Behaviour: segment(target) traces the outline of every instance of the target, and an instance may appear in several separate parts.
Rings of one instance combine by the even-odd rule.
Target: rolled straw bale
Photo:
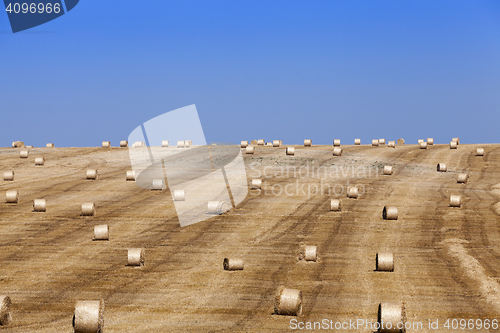
[[[247,146],[245,149],[245,153],[248,154],[254,154],[255,151],[254,146]]]
[[[136,141],[133,145],[132,147],[135,148],[140,148],[145,146],[145,143],[140,141]]]
[[[10,308],[12,303],[10,297],[5,295],[1,295],[0,298],[0,325],[3,326],[9,325],[11,323],[12,317],[11,319]]]
[[[102,141],[102,148],[107,148],[111,147],[111,145],[110,141]]]
[[[5,181],[13,181],[14,179],[15,174],[14,171],[5,171],[3,175],[4,182]]]
[[[406,332],[405,326],[406,318],[405,309],[402,304],[386,303],[380,303],[378,310],[378,322],[380,327],[378,333],[402,333]],[[403,327],[398,329],[398,324]]]
[[[109,240],[109,229],[108,225],[97,225],[95,226],[94,227],[94,236],[93,240]]]
[[[292,155],[293,157],[294,153],[294,147],[287,147],[286,150],[286,155]]]
[[[167,140],[163,140],[161,146],[164,147],[169,147],[169,141]]]
[[[273,146],[273,143],[269,142],[268,142],[264,145],[267,146]]]
[[[302,292],[299,290],[280,287],[276,296],[275,301],[275,312],[279,315],[299,316],[302,312]]]
[[[429,145],[433,145],[434,143],[434,142],[433,138],[427,138],[427,144]]]
[[[162,191],[164,186],[163,185],[163,179],[154,179],[152,183],[152,191]]]
[[[25,147],[25,146],[24,142],[20,141],[16,141],[12,142],[12,148],[21,148]]]
[[[418,144],[420,144],[424,142],[424,140],[422,139],[418,139]]]
[[[355,145],[361,145],[361,140],[359,139],[355,139],[354,142]]]
[[[316,262],[317,260],[317,247],[315,246],[304,246],[303,253],[303,259],[306,261],[311,261]]]
[[[127,265],[130,266],[144,266],[145,262],[145,250],[141,248],[130,248],[132,249],[128,249],[128,261]]]
[[[128,147],[128,142],[129,141],[124,140],[120,141],[120,147]]]
[[[398,208],[394,206],[384,206],[383,211],[383,219],[388,220],[397,220],[398,218]]]
[[[461,196],[457,195],[451,195],[450,198],[450,202],[449,206],[452,207],[461,207]]]
[[[74,333],[100,333],[103,331],[104,323],[104,301],[77,301],[75,307],[75,311],[73,319],[73,323]]]
[[[469,175],[464,173],[462,173],[458,175],[457,179],[457,183],[466,183],[464,184],[468,183],[469,177]]]
[[[373,147],[378,146],[379,146],[379,140],[373,139],[372,142],[372,146],[375,146]]]
[[[279,140],[273,140],[272,146],[275,147],[279,147],[281,143],[281,141]]]
[[[333,146],[335,146],[339,147],[341,145],[340,143],[340,139],[334,139],[333,142]]]
[[[404,145],[405,144],[405,140],[403,138],[399,138],[397,141],[397,145]]]
[[[396,142],[394,141],[388,141],[388,147],[391,148],[395,148],[396,146]]]
[[[456,141],[451,141],[450,144],[450,149],[457,149],[458,145]]]
[[[46,148],[54,148],[54,143],[47,143],[46,146]]]
[[[235,270],[243,270],[244,268],[244,262],[242,259],[238,258],[224,258],[223,263],[224,270],[232,271]]]
[[[261,189],[262,185],[262,180],[260,179],[252,179],[251,184],[251,189]]]
[[[33,210],[36,212],[46,212],[46,200],[44,199],[35,199],[33,203]]]
[[[391,166],[384,166],[383,173],[383,175],[392,175],[393,173],[393,167]]]
[[[252,141],[248,144],[253,145],[255,145],[253,146],[257,145],[257,140],[250,140]]]
[[[248,141],[241,141],[240,147],[242,148],[246,148],[249,144],[248,145]]]
[[[394,270],[394,265],[393,254],[388,252],[378,252],[376,256],[376,270],[378,271],[382,271],[393,272]]]
[[[484,156],[484,148],[477,148],[475,156]]]
[[[127,170],[126,175],[126,180],[129,181],[135,181],[135,171],[131,170]]]
[[[420,145],[420,149],[427,149],[428,147],[428,143],[426,142],[421,142]]]
[[[438,163],[437,167],[437,171],[440,172],[445,172],[447,171],[447,167],[446,164],[442,163]]]
[[[17,204],[19,200],[19,192],[16,190],[10,190],[6,192],[6,203],[13,203]]]
[[[265,144],[265,140],[263,139],[258,139],[257,141],[257,145],[262,146],[266,145]]]
[[[185,143],[185,147],[188,148],[192,146],[193,145],[192,140],[186,140]]]
[[[310,147],[312,144],[312,140],[309,139],[305,139],[304,142],[304,146],[306,147]]]
[[[348,187],[347,193],[347,197],[357,199],[359,195],[359,192],[357,187],[355,186],[350,186],[352,187]]]
[[[96,215],[96,211],[95,204],[92,202],[88,202],[86,203],[82,203],[81,208],[83,217],[84,216],[94,216]]]
[[[459,138],[452,138],[452,141],[457,142],[457,144],[460,144],[460,142]]]
[[[386,144],[386,140],[383,138],[381,139],[379,139],[379,144],[381,145],[385,145]]]
[[[36,158],[35,159],[35,166],[43,166],[45,162],[45,158],[43,157],[38,157]]]
[[[341,148],[337,147],[336,146],[333,150],[333,156],[341,156],[343,151]]]
[[[98,171],[95,169],[88,169],[86,173],[86,179],[91,180],[96,180],[98,177]]]
[[[209,201],[208,204],[208,214],[219,215],[230,209],[232,207],[229,203],[222,201]]]
[[[174,193],[174,201],[185,201],[185,191],[183,190],[175,190]]]
[[[29,152],[28,150],[21,150],[20,153],[20,158],[28,158]]]
[[[338,199],[331,199],[330,211],[341,211],[341,201]]]
[[[184,148],[185,146],[185,141],[177,141],[177,148]]]

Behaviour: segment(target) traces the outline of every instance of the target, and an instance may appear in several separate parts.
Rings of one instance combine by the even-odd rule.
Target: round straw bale
[[[450,144],[450,149],[457,149],[458,145],[456,141],[451,141]]]
[[[268,142],[264,145],[267,146],[273,146],[273,143],[269,142]]]
[[[427,144],[429,145],[433,145],[434,143],[434,142],[433,138],[427,138]]]
[[[372,142],[372,146],[379,146],[379,140],[373,139]]]
[[[461,207],[461,196],[457,195],[451,195],[450,198],[450,202],[449,206],[452,207]]]
[[[405,144],[405,140],[403,138],[399,138],[397,141],[397,145],[404,145]]]
[[[169,147],[169,141],[167,140],[163,140],[161,144],[162,147]]]
[[[208,204],[208,214],[219,215],[225,212],[231,208],[232,207],[231,204],[228,203],[224,201],[209,201]]]
[[[25,147],[25,146],[24,142],[20,141],[16,141],[12,142],[12,148],[21,148]]]
[[[381,145],[385,145],[386,144],[386,140],[383,138],[381,139],[379,139],[379,144]]]
[[[458,175],[457,179],[457,183],[466,183],[464,184],[468,183],[469,177],[469,175],[464,173],[462,173]]]
[[[177,141],[177,148],[184,148],[185,146],[185,141]]]
[[[145,143],[140,141],[136,141],[133,145],[132,147],[135,148],[140,148],[145,146]]]
[[[361,140],[359,139],[355,139],[354,142],[355,145],[361,145]]]
[[[446,164],[442,163],[438,163],[437,167],[437,171],[440,172],[445,172],[447,171],[447,167]]]
[[[280,287],[276,296],[275,301],[275,312],[279,315],[299,316],[302,312],[302,292],[299,290]]]
[[[391,148],[395,148],[396,146],[396,142],[394,141],[388,141],[388,147]]]
[[[393,167],[391,166],[384,166],[383,173],[383,175],[392,175],[393,173]]]
[[[476,153],[475,157],[476,156],[484,156],[484,148],[477,148]]]
[[[95,169],[88,169],[86,173],[86,179],[91,180],[96,180],[98,177],[98,171]]]
[[[251,184],[251,189],[261,189],[262,185],[262,180],[260,179],[252,179]]]
[[[352,198],[357,199],[359,195],[359,192],[357,187],[355,186],[349,186],[347,192],[347,196],[348,198]]]
[[[262,146],[266,145],[265,144],[265,140],[263,139],[258,139],[257,141],[257,145]]]
[[[312,145],[312,140],[309,139],[305,139],[304,142],[304,146],[309,147]]]
[[[304,260],[307,261],[311,261],[316,262],[317,260],[317,247],[315,246],[305,246],[304,249]]]
[[[397,220],[398,218],[398,211],[397,207],[393,206],[384,206],[382,215],[384,220]]]
[[[111,147],[111,145],[110,141],[102,141],[102,148],[107,148]]]
[[[427,149],[428,147],[428,143],[426,142],[422,142],[418,145],[420,145],[420,149]]]
[[[19,200],[19,192],[16,190],[10,190],[6,192],[6,203],[15,203],[17,204]]]
[[[384,303],[380,303],[378,310],[378,322],[380,327],[378,333],[402,333],[406,332],[405,326],[406,318],[405,309],[402,304]],[[398,329],[398,324],[403,327]]]
[[[144,266],[145,262],[145,250],[141,248],[130,248],[132,249],[128,249],[128,266]]]
[[[424,140],[422,139],[418,139],[418,144],[420,144],[424,142]]]
[[[38,157],[36,158],[35,159],[35,166],[43,166],[45,162],[45,158],[43,157]]]
[[[255,151],[254,146],[247,146],[245,149],[245,153],[248,154],[254,154]]]
[[[185,191],[183,190],[175,190],[174,193],[174,201],[185,201]]]
[[[124,140],[120,141],[120,147],[128,147],[128,142],[129,141]]]
[[[341,156],[343,151],[341,148],[337,147],[336,146],[333,150],[333,156]]]
[[[46,146],[46,148],[54,148],[54,143],[47,143]]]
[[[274,147],[279,147],[281,143],[281,141],[279,140],[273,140],[272,145]]]
[[[242,259],[238,258],[224,258],[223,263],[224,270],[232,271],[235,270],[243,270],[244,268],[244,262]]]
[[[257,140],[251,140],[251,142],[249,144],[254,146],[257,145]]]
[[[249,144],[248,145],[248,141],[241,141],[240,147],[242,148],[246,148]]]
[[[12,317],[11,319],[10,308],[12,303],[10,297],[5,295],[1,295],[0,298],[0,325],[3,326],[9,325],[11,323]]]
[[[186,140],[185,143],[185,147],[188,148],[192,146],[193,145],[192,140]]]
[[[95,226],[94,227],[94,236],[93,240],[109,240],[109,229],[108,225],[97,225]]]
[[[342,144],[340,144],[340,139],[334,139],[333,141],[333,145],[338,147]]]
[[[382,271],[393,272],[394,270],[394,265],[393,254],[388,252],[378,252],[376,256],[376,270],[378,271]]]
[[[460,144],[460,142],[459,138],[452,138],[452,141],[457,142],[457,144]]]
[[[14,179],[15,174],[14,171],[5,171],[3,175],[4,181],[13,181]]]
[[[44,199],[35,199],[33,202],[33,210],[36,212],[46,212],[46,200]]]
[[[286,155],[292,155],[293,157],[294,153],[294,147],[287,147],[286,150]]]
[[[338,199],[331,199],[331,202],[330,211],[341,211],[341,201]]]
[[[164,179],[154,179],[152,183],[152,189],[150,190],[161,191],[164,189],[163,180]]]
[[[104,301],[77,301],[75,307],[75,311],[73,321],[74,333],[100,333],[103,331],[104,323]]]
[[[85,216],[94,216],[96,215],[96,211],[95,204],[92,202],[86,202],[88,203],[84,203],[81,205],[82,215]]]
[[[29,152],[28,150],[21,150],[20,153],[20,158],[28,158]]]
[[[132,170],[127,170],[126,175],[126,180],[129,181],[135,181],[135,172]]]

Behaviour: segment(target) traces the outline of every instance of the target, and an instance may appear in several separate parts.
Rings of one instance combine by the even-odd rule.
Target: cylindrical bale
[[[17,204],[19,200],[19,192],[16,190],[10,190],[6,192],[6,203],[15,203]]]
[[[175,190],[174,193],[174,201],[185,201],[185,191],[183,190]]]
[[[457,142],[457,144],[460,144],[460,141],[458,137],[456,138],[452,138],[452,141]]]
[[[386,140],[383,138],[381,139],[379,139],[379,144],[381,145],[385,145],[386,144]]]
[[[103,331],[104,323],[104,301],[77,301],[75,307],[75,311],[73,319],[73,323],[74,333],[100,333]]]
[[[273,143],[269,142],[267,142],[265,146],[273,146]]]
[[[33,202],[33,210],[36,212],[46,212],[46,200],[44,199],[35,199]]]
[[[185,141],[177,141],[177,148],[184,148],[185,146]]]
[[[193,145],[192,140],[185,140],[185,148],[188,148],[192,146]]]
[[[434,142],[433,138],[427,138],[427,144],[429,145],[433,145],[434,143]]]
[[[405,333],[406,331],[405,324],[406,320],[406,316],[404,307],[402,304],[384,303],[380,303],[378,310],[378,323],[380,327],[378,331],[380,333]]]
[[[169,147],[169,141],[167,140],[163,140],[161,144],[162,147]]]
[[[426,142],[421,142],[420,145],[420,149],[427,149],[428,147],[428,143]]]
[[[129,141],[124,140],[120,141],[120,147],[128,147],[128,142]]]
[[[126,173],[126,180],[129,181],[135,181],[135,171],[131,170],[128,170]]]
[[[96,210],[95,205],[93,202],[90,202],[86,203],[82,203],[81,208],[83,217],[84,216],[95,216],[96,214]]]
[[[251,189],[261,189],[262,185],[262,180],[260,179],[252,179],[251,184]]]
[[[357,187],[355,186],[350,186],[352,187],[348,187],[347,193],[347,197],[357,199],[359,195],[359,192]]]
[[[450,144],[450,149],[457,149],[458,145],[456,141],[451,141]]]
[[[359,139],[355,139],[354,142],[355,145],[361,145],[361,140]]]
[[[341,145],[340,143],[340,139],[334,139],[333,142],[333,146],[335,146],[339,147]]]
[[[35,158],[35,165],[38,166],[43,166],[45,162],[45,158],[43,157],[39,157]]]
[[[262,146],[266,145],[265,144],[265,140],[263,139],[258,139],[257,141],[257,145]]]
[[[442,163],[438,163],[437,167],[437,171],[440,172],[445,172],[447,171],[447,167],[446,164]]]
[[[330,211],[341,211],[341,200],[337,199],[331,199],[331,202]]]
[[[29,154],[29,151],[27,150],[21,150],[20,153],[20,158],[28,158]]]
[[[132,147],[135,148],[140,148],[145,146],[144,142],[138,141],[136,141],[133,145]]]
[[[392,175],[393,173],[393,167],[391,166],[384,166],[383,173],[383,175]]]
[[[235,270],[243,270],[244,268],[244,263],[243,259],[237,258],[224,258],[223,263],[224,270],[232,271]]]
[[[305,139],[304,142],[304,146],[306,147],[310,147],[312,144],[312,140],[309,139]]]
[[[208,214],[217,215],[219,215],[225,212],[231,208],[231,204],[228,203],[224,201],[209,201],[208,204]]]
[[[464,173],[460,174],[459,174],[457,178],[457,183],[464,183],[464,184],[468,183],[469,177],[469,175]]]
[[[297,316],[301,315],[302,311],[302,292],[299,290],[280,287],[275,299],[275,312],[279,315]]]
[[[1,295],[0,298],[0,324],[1,326],[5,326],[10,324],[12,320],[10,312],[10,308],[12,303],[10,297],[5,295]]]
[[[304,260],[307,261],[312,261],[316,262],[317,260],[317,247],[315,246],[305,246],[304,249]]]
[[[396,146],[396,142],[394,141],[388,141],[388,147],[391,148],[395,148]]]
[[[98,177],[98,171],[95,169],[88,169],[86,173],[86,179],[91,180],[96,180]]]
[[[273,140],[272,146],[275,147],[280,147],[281,141],[279,140]]]
[[[450,198],[450,202],[449,206],[452,207],[461,207],[461,201],[462,203],[461,196],[457,195],[451,195]]]
[[[373,139],[372,142],[372,146],[379,146],[379,140]]]
[[[54,148],[54,146],[55,148],[54,143],[47,143],[46,146],[46,148]]]
[[[248,141],[241,141],[240,147],[242,148],[246,148],[249,144]]]
[[[25,147],[25,146],[24,142],[20,141],[16,141],[12,142],[12,148],[21,148]]]
[[[108,225],[97,225],[95,226],[94,227],[94,236],[93,240],[109,240],[109,229]]]
[[[383,219],[388,220],[397,220],[398,218],[398,208],[394,206],[384,206],[383,211]]]
[[[376,270],[378,271],[382,271],[393,272],[394,270],[394,263],[393,254],[388,252],[378,252],[376,256]]]
[[[164,186],[163,179],[154,179],[152,183],[152,191],[162,191]]]
[[[333,156],[341,156],[343,151],[341,148],[337,147],[336,146],[333,150]]]
[[[418,139],[418,144],[420,144],[424,142],[424,140],[422,139]]]
[[[404,145],[405,144],[405,140],[403,138],[399,138],[397,141],[397,145]]]
[[[293,157],[294,153],[294,147],[287,147],[286,150],[286,155],[292,155]]]
[[[111,147],[111,145],[110,141],[102,141],[102,148],[107,148]]]
[[[15,174],[14,171],[5,171],[3,175],[4,182],[5,181],[13,181],[14,179]]]
[[[245,149],[245,153],[248,154],[254,154],[255,151],[254,146],[247,146]]]
[[[484,156],[484,148],[477,148],[476,152],[476,156]]]
[[[128,266],[144,266],[145,262],[145,250],[141,248],[133,248],[128,250]]]

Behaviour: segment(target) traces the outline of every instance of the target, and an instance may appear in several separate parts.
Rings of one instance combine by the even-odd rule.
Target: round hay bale
[[[427,149],[428,147],[428,143],[426,142],[422,142],[418,145],[420,145],[420,149]]]
[[[333,142],[333,146],[339,147],[341,145],[340,143],[340,139],[334,139]]]
[[[257,145],[257,140],[251,140],[250,145],[254,145],[253,146]]]
[[[103,331],[104,323],[104,301],[77,301],[75,307],[75,312],[73,318],[73,323],[74,333],[100,333]]]
[[[193,145],[192,140],[186,140],[185,143],[185,147],[188,148],[192,146]]]
[[[260,179],[252,179],[251,184],[251,189],[261,189],[262,185],[262,180]]]
[[[108,225],[97,225],[95,226],[94,227],[94,237],[93,239],[94,241],[99,240],[104,240],[108,241],[109,239],[109,229]]]
[[[17,204],[19,200],[19,192],[16,190],[10,190],[6,192],[6,203],[13,203]]]
[[[393,272],[394,270],[394,265],[393,254],[388,252],[378,252],[376,256],[376,271],[380,271]]]
[[[305,139],[304,142],[304,146],[307,147],[308,147],[312,146],[312,140],[308,139]]]
[[[236,258],[224,258],[223,263],[224,270],[230,271],[239,270],[243,270],[244,268],[244,262],[242,259]]]
[[[111,145],[110,141],[102,141],[102,148],[107,148],[111,147]]]
[[[297,316],[301,315],[302,311],[302,292],[299,290],[280,287],[276,296],[275,301],[275,313],[279,315]]]
[[[128,249],[128,260],[127,265],[130,266],[138,266],[140,267],[145,265],[145,250],[142,248],[130,248],[132,249]]]
[[[28,158],[29,154],[29,151],[27,150],[21,150],[20,153],[20,158]]]
[[[273,140],[272,145],[274,147],[280,147],[281,141],[279,140]]]
[[[54,146],[55,148],[54,143],[47,143],[46,146],[46,148],[54,148]]]
[[[418,139],[418,144],[420,144],[424,142],[424,140],[422,139]]]
[[[264,139],[261,139],[257,140],[257,145],[259,146],[263,146],[265,145],[265,141]]]
[[[169,147],[169,141],[167,140],[163,140],[161,144],[162,147]]]
[[[452,138],[452,141],[457,142],[455,143],[460,144],[460,141],[458,137],[456,138]]]
[[[406,332],[405,326],[406,318],[405,309],[402,304],[384,303],[380,303],[378,310],[378,323],[380,327],[378,333],[402,333]],[[401,327],[402,324],[402,328],[398,329],[398,323]]]
[[[185,146],[185,141],[177,141],[177,148],[184,148]]]
[[[292,155],[293,157],[294,153],[294,147],[287,147],[286,150],[286,155]]]
[[[341,156],[343,151],[341,148],[337,147],[336,146],[333,150],[333,156]]]
[[[433,138],[427,138],[427,144],[429,145],[433,145],[434,143],[434,142]]]
[[[16,141],[12,142],[12,148],[21,148],[25,147],[25,146],[24,142],[20,141]]]
[[[379,146],[379,140],[373,139],[372,142],[372,146],[376,147]]]
[[[248,141],[241,141],[240,147],[242,148],[246,148],[249,144],[248,145]]]
[[[46,200],[44,199],[35,199],[33,202],[33,210],[36,212],[46,212]]]
[[[219,215],[225,212],[231,208],[233,207],[228,203],[224,201],[209,201],[208,204],[208,214],[217,215]]]
[[[45,162],[45,158],[43,157],[38,157],[36,158],[35,159],[35,166],[43,166]]]
[[[10,312],[10,308],[12,303],[10,297],[5,295],[1,295],[0,298],[0,325],[2,326],[6,326],[10,324],[12,320]]]
[[[361,140],[359,139],[355,139],[354,142],[355,145],[361,145]]]
[[[248,154],[254,154],[255,151],[254,146],[247,146],[245,149],[245,153]]]
[[[331,199],[330,211],[341,211],[341,200],[337,199]]]
[[[135,181],[135,171],[131,170],[128,170],[126,173],[126,180],[129,181]]]
[[[397,141],[397,145],[404,145],[405,144],[405,140],[403,138],[399,138]]]
[[[477,148],[475,156],[484,156],[484,148]]]
[[[315,246],[305,246],[304,249],[304,254],[303,256],[305,261],[311,261],[316,262],[317,260],[317,247]]]
[[[82,212],[82,216],[94,216],[96,215],[96,211],[95,204],[92,202],[88,202],[86,203],[82,203],[81,208]]]
[[[392,175],[393,173],[393,167],[391,166],[384,166],[383,173],[383,175]]]
[[[379,145],[385,145],[386,144],[386,140],[382,138],[383,139],[379,139]]]
[[[267,146],[272,146],[274,145],[270,142],[268,142],[264,145]]]
[[[438,163],[437,167],[437,171],[440,172],[445,172],[447,171],[447,167],[446,164],[442,163]]]
[[[98,176],[98,171],[94,169],[88,169],[86,173],[86,179],[89,180],[97,180]]]
[[[464,173],[462,173],[458,175],[457,179],[457,183],[462,183],[467,184],[469,179],[469,175]]]
[[[14,179],[15,174],[14,171],[5,171],[3,175],[4,182],[5,181],[13,181]]]
[[[384,220],[397,220],[398,218],[398,208],[394,206],[384,206],[382,216]]]
[[[145,143],[140,141],[136,141],[132,146],[134,148],[140,148],[145,146]]]
[[[458,143],[455,141],[451,141],[450,144],[450,149],[457,149],[458,147]]]
[[[451,195],[450,198],[450,202],[449,206],[452,207],[461,207],[462,199],[461,201],[461,196],[457,195]]]
[[[349,186],[347,192],[347,196],[348,198],[352,198],[357,199],[359,195],[359,192],[357,187],[355,186]]]
[[[154,191],[162,191],[164,188],[164,184],[163,179],[154,179],[152,182],[152,186],[151,190]]]
[[[174,193],[174,201],[185,201],[185,191],[183,190],[175,190]]]
[[[129,141],[124,140],[120,141],[120,147],[128,147],[128,142]]]
[[[388,147],[391,148],[396,148],[396,142],[394,141],[389,141],[388,143]]]

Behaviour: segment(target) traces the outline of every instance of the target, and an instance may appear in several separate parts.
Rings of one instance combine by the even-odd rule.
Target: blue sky
[[[100,146],[101,141],[108,140],[115,146],[140,124],[165,112],[192,104],[196,105],[207,140],[233,142],[263,138],[267,140],[280,139],[286,144],[302,143],[305,138],[311,138],[315,144],[331,144],[334,137],[350,145],[356,137],[368,144],[373,138],[404,139],[415,144],[418,138],[434,137],[438,143],[444,143],[457,136],[465,143],[498,143],[500,116],[500,1],[381,1],[243,1],[199,1],[133,0],[111,1],[83,0],[70,12],[57,19],[24,32],[12,34],[6,12],[0,13],[0,105],[2,118],[0,136],[0,146],[8,146],[16,139],[39,147],[53,141],[58,146]]]

